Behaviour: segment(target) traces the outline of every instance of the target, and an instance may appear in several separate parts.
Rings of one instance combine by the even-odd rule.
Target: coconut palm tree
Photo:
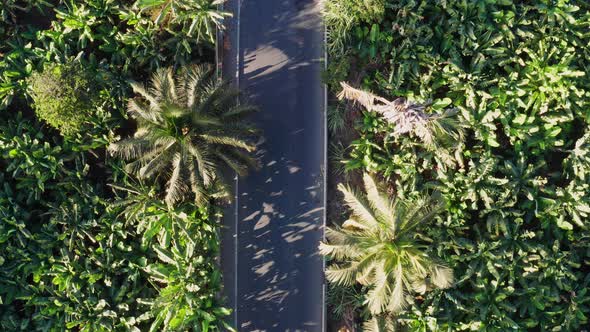
[[[220,187],[221,167],[227,165],[241,175],[246,174],[249,168],[255,167],[256,163],[250,154],[256,147],[248,140],[257,132],[250,124],[244,121],[245,117],[257,109],[253,106],[245,104],[237,105],[238,92],[227,84],[216,79],[213,67],[206,65],[184,67],[176,77],[172,68],[158,70],[151,79],[151,86],[147,88],[139,84],[132,84],[133,90],[139,95],[128,102],[128,114],[137,121],[137,129],[133,137],[111,144],[108,150],[114,155],[133,161],[127,165],[127,170],[137,175],[140,179],[153,178],[164,178],[168,180],[165,201],[170,205],[180,200],[191,190],[199,203],[209,199],[212,188]],[[221,185],[221,192],[227,192],[225,186]]]
[[[361,196],[348,187],[340,184],[338,188],[343,193],[345,203],[352,211],[350,218],[340,227],[327,229],[326,235],[328,242],[320,244],[320,252],[334,259],[336,263],[327,268],[326,275],[329,281],[346,286],[352,285],[356,282],[370,287],[366,299],[370,312],[374,315],[399,312],[408,303],[411,292],[422,293],[431,288],[445,288],[450,286],[453,278],[452,270],[439,263],[427,254],[426,247],[416,236],[418,229],[440,212],[442,206],[439,200],[433,196],[408,199],[389,200],[386,195],[379,191],[372,177],[365,173],[364,182],[367,196]]]

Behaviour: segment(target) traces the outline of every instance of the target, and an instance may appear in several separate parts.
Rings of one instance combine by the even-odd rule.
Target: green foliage
[[[219,298],[221,279],[216,259],[219,248],[217,211],[213,206],[185,204],[170,208],[158,198],[159,185],[142,184],[124,171],[123,161],[109,156],[105,151],[117,134],[127,134],[134,125],[126,121],[124,105],[131,93],[130,80],[144,80],[158,67],[211,60],[210,43],[197,43],[196,37],[156,26],[151,17],[125,0],[39,1],[2,1],[0,27],[0,150],[0,331],[218,331],[230,329],[224,321],[229,313]],[[45,125],[43,121],[61,130],[64,135]]]
[[[114,211],[120,211],[119,216],[131,221],[141,237],[140,245],[155,254],[155,259],[145,264],[143,269],[152,285],[163,285],[154,299],[141,299],[142,303],[149,305],[152,321],[150,331],[171,330],[218,331],[221,327],[232,329],[224,321],[231,311],[220,306],[217,297],[221,284],[221,276],[217,266],[216,258],[219,253],[219,242],[214,215],[209,216],[206,209],[196,209],[190,205],[185,205],[175,208],[171,208],[154,198],[154,193],[149,188],[140,186],[123,188],[128,194],[124,199],[115,204]]]
[[[327,71],[323,73],[322,79],[329,87],[333,88],[332,92],[336,94],[340,91],[339,83],[347,80],[350,70],[350,60],[346,57],[341,57],[329,61]]]
[[[247,104],[236,104],[238,91],[217,79],[212,66],[187,66],[176,76],[171,68],[156,72],[152,77],[150,89],[134,83],[132,88],[139,96],[129,101],[128,112],[137,122],[138,129],[133,137],[110,145],[109,149],[114,155],[122,157],[127,160],[135,160],[126,167],[141,179],[156,178],[170,169],[165,200],[170,205],[182,200],[185,192],[192,191],[197,202],[203,203],[209,200],[213,188],[225,185],[221,180],[221,165],[226,165],[242,176],[257,163],[250,154],[256,147],[248,139],[255,134],[254,128],[244,118],[257,109]]]
[[[5,109],[13,101],[14,97],[25,90],[27,85],[24,79],[32,73],[33,69],[33,63],[32,58],[36,57],[31,40],[35,36],[29,31],[10,30],[7,36],[2,36],[5,41],[0,47],[0,110]]]
[[[331,319],[338,319],[347,321],[353,325],[355,325],[355,311],[362,311],[364,306],[365,299],[365,295],[362,291],[355,287],[346,287],[333,283],[329,283],[327,290],[327,305],[332,305],[332,314]]]
[[[24,190],[16,190],[13,183],[4,178],[4,190],[0,192],[1,238],[0,290],[2,325],[3,330],[42,329],[57,331],[76,328],[82,331],[147,330],[150,326],[155,330],[177,331],[192,328],[196,331],[216,331],[224,325],[223,319],[229,312],[220,306],[217,297],[220,287],[220,276],[215,259],[219,251],[215,217],[206,210],[186,205],[171,210],[157,200],[147,201],[135,215],[126,214],[130,206],[127,202],[136,200],[134,192],[122,196],[114,201],[105,199],[100,187],[95,188],[88,183],[90,166],[77,157],[73,170],[57,174],[55,178],[46,181],[42,199],[29,200]],[[147,222],[152,227],[143,227]]]
[[[154,19],[154,23],[172,31],[180,31],[188,37],[196,37],[198,41],[206,41],[211,43],[215,43],[215,35],[216,29],[223,29],[222,21],[224,17],[230,16],[228,12],[219,11],[217,7],[226,1],[224,0],[216,0],[216,1],[202,0],[138,0],[136,5],[143,11],[150,11]]]
[[[50,65],[45,67],[43,71],[34,73],[30,78],[30,87],[36,113],[39,118],[58,130],[65,136],[70,136],[83,130],[85,126],[89,124],[99,106],[99,86],[97,81],[93,79],[96,74],[75,63],[69,63],[64,65]]]
[[[0,3],[0,22],[14,22],[18,19],[17,15],[26,12],[30,12],[33,8],[41,11],[46,7],[50,7],[51,3],[47,1],[43,0],[26,0],[22,1],[16,0],[2,0]]]
[[[327,0],[324,5],[324,19],[326,23],[328,34],[328,43],[327,47],[330,52],[331,57],[338,57],[342,55],[346,48],[346,43],[350,37],[350,33],[354,26],[362,22],[381,21],[385,12],[386,0]]]
[[[44,140],[44,135],[33,126],[25,122],[20,114],[15,120],[9,121],[7,125],[0,127],[0,149],[4,163],[4,170],[16,183],[15,189],[27,193],[26,201],[38,200],[45,189],[45,183],[57,177],[61,172],[61,167],[63,167],[63,161],[64,153],[60,146],[53,146],[48,142]]]
[[[221,28],[223,19],[227,14],[216,10],[217,2],[207,0],[197,1],[174,1],[175,11],[165,11],[174,18],[163,22],[154,22],[149,11],[141,8],[156,6],[156,2],[133,7],[128,1],[118,0],[51,1],[35,0],[20,1],[6,0],[0,9],[3,19],[0,23],[0,36],[3,41],[0,45],[0,110],[9,106],[15,98],[21,97],[27,86],[25,79],[37,68],[42,68],[41,62],[64,63],[73,58],[82,58],[106,68],[113,73],[117,73],[116,82],[112,82],[115,87],[134,75],[144,78],[152,71],[160,67],[191,63],[197,57],[212,53],[212,40],[216,28]],[[172,6],[172,2],[167,2],[165,6]],[[56,17],[50,21],[53,11]],[[118,96],[127,92],[119,91]]]
[[[450,101],[465,127],[465,139],[453,154],[454,166],[448,165],[436,151],[431,151],[415,139],[403,136],[391,139],[392,127],[377,115],[366,112],[357,127],[361,137],[353,143],[347,167],[382,173],[399,194],[410,197],[426,188],[437,188],[447,202],[447,216],[422,234],[437,244],[436,251],[455,271],[457,282],[451,289],[427,294],[422,301],[396,318],[409,328],[419,331],[452,330],[504,331],[509,330],[576,331],[588,326],[590,296],[586,292],[590,258],[588,249],[589,183],[587,173],[590,92],[588,34],[590,5],[585,1],[387,1],[383,19],[357,23],[346,45],[355,64],[363,74],[362,88],[388,98],[403,97],[420,102]]]

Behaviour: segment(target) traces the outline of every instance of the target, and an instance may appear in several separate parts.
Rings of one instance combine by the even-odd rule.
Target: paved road
[[[320,16],[319,0],[241,0],[229,0],[225,9],[233,13],[233,19],[229,20],[224,42],[223,71],[225,78],[234,79],[249,100],[262,108],[254,119],[264,133],[265,141],[260,144],[258,155],[263,169],[235,182],[236,203],[226,211],[224,222],[226,229],[223,235],[222,262],[225,278],[225,291],[231,305],[236,308],[233,319],[239,331],[293,332],[297,331],[324,332],[324,292],[323,259],[317,252],[318,243],[323,237],[324,214],[325,112],[325,91],[320,77],[323,67],[324,45],[324,32]]]

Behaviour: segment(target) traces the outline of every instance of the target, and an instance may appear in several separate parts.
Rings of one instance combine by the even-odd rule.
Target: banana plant
[[[225,0],[199,0],[195,1],[185,0],[138,0],[136,6],[143,11],[150,11],[152,15],[154,22],[157,26],[173,30],[173,26],[180,26],[183,32],[185,32],[187,37],[194,37],[199,41],[206,41],[214,44],[216,29],[223,29],[223,21],[224,17],[228,17],[232,15],[227,12],[219,10],[219,6],[225,2]]]

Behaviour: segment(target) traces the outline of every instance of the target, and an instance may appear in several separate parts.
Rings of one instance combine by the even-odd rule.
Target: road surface
[[[324,301],[324,262],[317,250],[319,242],[323,239],[325,219],[324,169],[326,152],[325,119],[325,88],[321,81],[321,72],[324,67],[324,29],[321,21],[319,0],[240,0],[228,0],[224,8],[234,15],[228,21],[223,43],[222,70],[225,79],[232,79],[244,93],[244,97],[262,109],[253,119],[263,131],[264,141],[260,143],[257,155],[263,168],[235,181],[235,202],[225,213],[222,246],[222,264],[227,304],[235,309],[232,321],[239,331],[293,332],[298,331],[325,332]]]

